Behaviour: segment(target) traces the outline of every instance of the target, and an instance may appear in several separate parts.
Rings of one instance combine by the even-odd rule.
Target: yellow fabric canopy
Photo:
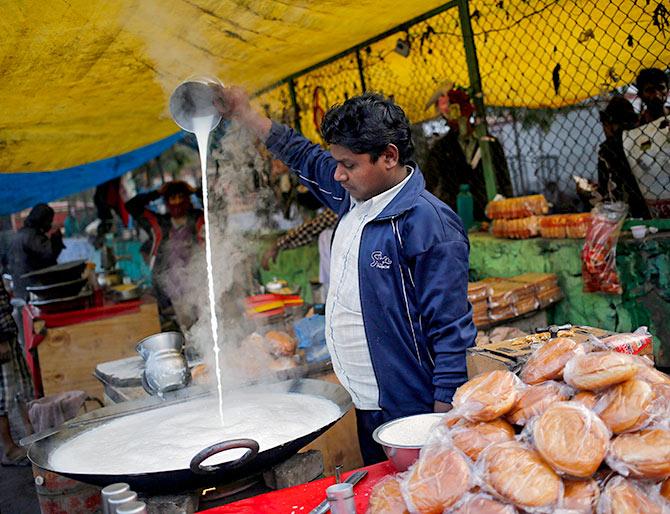
[[[177,130],[167,111],[167,99],[174,86],[191,75],[208,74],[255,92],[443,4],[442,0],[413,2],[394,0],[116,0],[112,1],[78,0],[24,0],[4,2],[0,19],[2,63],[0,87],[0,172],[52,171],[83,164],[128,152],[171,135]],[[571,104],[598,93],[600,88],[629,83],[635,74],[631,61],[645,65],[670,64],[667,35],[656,28],[642,1],[584,2],[513,0],[498,3],[474,0],[470,10],[478,14],[473,23],[487,104],[497,105],[556,106]],[[398,34],[373,44],[362,60],[370,74],[366,87],[394,95],[415,122],[428,116],[423,106],[438,82],[448,79],[467,86],[467,73],[456,8],[442,13],[420,53],[414,48],[407,59],[392,51]],[[334,63],[295,80],[300,104],[311,108],[301,115],[313,116],[314,105],[335,102],[356,91],[357,69],[351,58],[344,58],[345,67]],[[408,29],[412,45],[416,45],[431,19]],[[285,86],[263,96],[270,104],[289,94]],[[562,84],[557,94],[551,79],[557,63],[561,65]],[[346,87],[336,80],[338,74],[346,78]]]

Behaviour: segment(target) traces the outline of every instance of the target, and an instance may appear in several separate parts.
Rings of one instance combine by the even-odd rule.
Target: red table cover
[[[226,505],[202,511],[211,514],[307,514],[321,502],[325,499],[325,489],[336,482],[333,476],[316,481],[260,495]],[[368,505],[369,495],[373,487],[386,476],[396,472],[390,462],[386,461],[378,464],[362,468],[368,471],[368,475],[354,488],[357,513],[365,513]],[[343,474],[343,480],[353,472]]]

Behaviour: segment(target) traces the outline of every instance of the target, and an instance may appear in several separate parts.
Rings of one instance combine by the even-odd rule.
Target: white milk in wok
[[[218,415],[219,401],[215,398],[198,399],[169,408],[161,408],[119,418],[81,434],[56,449],[48,459],[54,471],[87,474],[134,474],[187,469],[193,456],[210,445],[230,439],[251,438],[259,443],[260,453],[316,431],[338,419],[341,411],[336,404],[323,398],[295,393],[275,394],[242,394],[225,397],[223,428]],[[245,453],[246,449],[234,449],[216,455],[206,460],[207,466],[237,459]]]

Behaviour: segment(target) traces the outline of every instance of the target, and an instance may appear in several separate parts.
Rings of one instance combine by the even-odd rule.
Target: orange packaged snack
[[[401,489],[405,503],[413,513],[426,514],[442,514],[444,510],[453,506],[470,488],[470,469],[464,456],[452,447],[432,445],[427,445],[422,451],[418,461],[409,469],[406,477],[401,483]]]
[[[541,414],[552,405],[558,402],[570,400],[572,389],[564,384],[553,381],[548,381],[542,383],[530,386],[522,392],[516,405],[507,416],[508,421],[516,425],[525,425],[532,418]]]
[[[631,430],[638,430],[648,423],[647,411],[653,399],[652,387],[644,381],[632,379],[608,389],[598,401],[595,410],[611,431],[616,434]]]
[[[462,421],[451,428],[451,434],[454,445],[475,462],[483,450],[490,445],[495,443],[514,440],[515,434],[513,427],[508,423],[500,418],[489,422],[474,422]]]
[[[482,464],[482,477],[491,492],[507,501],[527,510],[537,508],[548,509],[557,504],[562,494],[562,482],[556,473],[544,462],[539,453],[523,443],[516,441],[510,441],[491,445],[479,456]]]
[[[392,476],[376,484],[370,495],[367,512],[367,514],[408,514],[407,508],[402,496],[399,479],[395,476]]]
[[[657,479],[664,479],[670,477],[670,430],[662,428],[653,428],[636,433],[624,434],[618,436],[612,441],[609,453],[606,461],[608,465],[622,475],[636,478]]]
[[[579,390],[587,390],[596,391],[631,379],[638,371],[636,363],[632,356],[612,351],[607,352],[594,352],[583,355],[577,355],[567,362],[564,369],[564,381]]]
[[[564,480],[564,494],[562,506],[573,514],[589,514],[594,513],[600,496],[600,489],[596,481],[592,480]]]
[[[579,403],[571,402],[561,402],[548,408],[535,422],[532,428],[533,439],[537,449],[544,459],[556,470],[560,473],[580,478],[590,477],[599,467],[606,455],[610,439],[610,434],[603,422],[596,414]]]
[[[561,379],[564,368],[567,362],[575,356],[583,352],[582,348],[571,338],[558,337],[547,342],[537,349],[530,357],[524,366],[520,376],[523,381],[528,384],[537,384],[548,380]]]
[[[471,421],[490,421],[506,414],[513,408],[518,398],[520,383],[519,379],[512,373],[506,370],[496,370],[482,374],[470,380],[457,389],[453,398],[453,407],[465,418]]]
[[[609,481],[602,492],[598,507],[598,514],[667,514],[667,510],[663,505],[660,497],[656,497],[638,483],[619,476],[616,476]]]

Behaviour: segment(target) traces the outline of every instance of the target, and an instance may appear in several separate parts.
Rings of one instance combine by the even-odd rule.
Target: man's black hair
[[[636,79],[636,88],[640,93],[646,84],[653,84],[664,83],[668,87],[669,83],[669,79],[668,75],[658,68],[647,68],[640,71]]]
[[[357,154],[370,154],[372,162],[376,162],[388,145],[393,143],[399,150],[399,163],[403,165],[411,158],[414,148],[411,137],[410,124],[403,110],[384,96],[376,93],[366,93],[346,100],[343,104],[331,107],[324,117],[321,127],[321,131],[325,141],[330,144],[336,144],[344,147]]]

